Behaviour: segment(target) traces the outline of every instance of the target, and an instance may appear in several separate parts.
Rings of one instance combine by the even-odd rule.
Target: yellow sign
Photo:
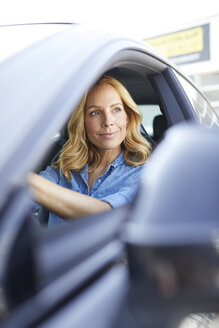
[[[147,43],[159,51],[167,57],[173,57],[202,51],[204,47],[204,36],[203,29],[200,25],[199,27],[197,27],[181,31],[145,40],[146,44]]]

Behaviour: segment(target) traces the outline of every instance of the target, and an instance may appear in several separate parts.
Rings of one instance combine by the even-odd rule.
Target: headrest
[[[166,131],[168,126],[167,125],[167,121],[165,116],[161,114],[154,117],[153,124],[153,131],[155,140],[156,140],[162,137],[164,132]]]

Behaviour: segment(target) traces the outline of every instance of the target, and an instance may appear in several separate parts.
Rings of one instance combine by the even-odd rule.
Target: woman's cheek
[[[95,132],[97,130],[97,126],[96,122],[93,121],[95,120],[91,120],[87,122],[86,127],[87,132],[90,133]]]

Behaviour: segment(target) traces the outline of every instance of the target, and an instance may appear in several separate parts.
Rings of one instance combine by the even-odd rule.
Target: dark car
[[[214,184],[215,165],[219,159],[214,145],[218,133],[219,119],[207,100],[194,84],[172,63],[142,42],[119,35],[78,24],[49,25],[50,31],[43,33],[49,26],[39,24],[22,26],[1,26],[1,33],[10,33],[7,46],[15,41],[13,36],[16,30],[16,47],[8,51],[0,63],[0,130],[1,136],[0,189],[0,249],[1,327],[46,327],[141,327],[163,327],[167,315],[169,319],[177,302],[177,321],[191,312],[216,312],[218,308],[207,304],[216,304],[217,296],[211,301],[210,296],[199,308],[196,294],[193,306],[185,306],[192,284],[188,285],[188,293],[184,295],[184,302],[178,301],[182,294],[162,296],[152,281],[148,269],[144,270],[150,263],[152,269],[156,263],[159,273],[164,273],[164,282],[173,284],[173,271],[168,259],[175,259],[170,248],[177,240],[163,245],[162,234],[168,240],[176,233],[184,251],[181,255],[185,256],[190,250],[184,233],[189,226],[184,226],[183,214],[184,206],[174,205],[171,213],[165,204],[170,205],[169,195],[192,198],[200,188],[190,188],[189,185],[200,180],[187,179],[186,171],[189,167],[210,186],[217,192],[218,185]],[[151,142],[153,149],[149,166],[154,165],[154,173],[148,168],[143,179],[149,183],[141,185],[133,203],[105,213],[77,219],[52,229],[47,228],[45,211],[36,218],[32,213],[32,200],[26,183],[28,171],[38,172],[50,164],[60,150],[66,139],[66,126],[72,112],[84,94],[104,73],[110,75],[122,81],[143,113],[142,134]],[[161,253],[168,248],[169,252],[164,254],[166,266],[162,266],[163,261],[151,261],[156,258],[152,250],[148,251],[143,241],[147,240],[147,224],[154,217],[154,223],[160,217],[164,223],[163,233],[151,231],[151,245],[159,245]],[[214,215],[215,197],[211,196],[212,188],[208,187],[205,204],[199,199],[205,210],[201,216]],[[185,214],[194,234],[189,237],[194,238],[198,221],[191,215],[193,207],[198,206],[198,202],[187,202]],[[203,233],[207,231],[204,227],[197,244],[211,249],[209,235]],[[213,161],[210,178],[206,173],[207,167],[199,171],[200,158],[204,164],[206,158]],[[188,265],[199,263],[197,248]],[[179,184],[167,185],[172,173],[174,182],[181,176]],[[35,29],[33,40],[26,31]],[[178,212],[182,214],[177,222],[172,222]],[[23,42],[24,30],[28,35],[28,41]],[[168,201],[164,204],[161,199],[167,197]],[[180,229],[173,224],[181,222]],[[143,247],[135,247],[136,242]],[[180,272],[182,264],[177,264]],[[211,228],[217,227],[214,221]],[[208,285],[203,291],[209,290]],[[130,298],[136,302],[129,302]]]

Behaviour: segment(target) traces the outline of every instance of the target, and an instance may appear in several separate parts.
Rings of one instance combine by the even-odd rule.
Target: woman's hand
[[[46,208],[60,217],[65,219],[97,213],[111,209],[111,207],[108,203],[94,198],[68,189],[60,186],[34,173],[29,173],[28,178],[28,184],[30,188],[30,191],[33,197],[38,203]]]

